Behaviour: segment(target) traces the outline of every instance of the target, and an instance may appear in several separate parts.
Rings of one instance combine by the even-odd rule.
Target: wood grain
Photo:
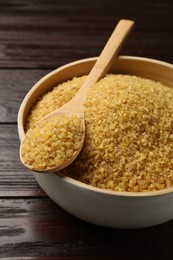
[[[9,197],[13,196],[18,197],[39,196],[45,196],[44,192],[41,189],[38,185],[31,172],[25,169],[23,165],[19,161],[19,141],[17,131],[17,126],[12,124],[8,125],[3,123],[0,127],[0,197]]]
[[[32,86],[42,77],[50,71],[51,70],[47,70],[25,69],[12,69],[14,70],[6,69],[1,69],[0,72],[0,123],[16,123],[18,110],[21,103],[24,97]]]
[[[99,55],[109,36],[119,19],[124,18],[131,19],[135,18],[136,24],[136,29],[125,45],[121,53],[130,55],[143,56],[164,60],[169,62],[173,61],[167,49],[171,50],[173,43],[172,31],[173,27],[172,22],[172,13],[173,9],[170,1],[158,1],[153,4],[147,1],[132,1],[136,4],[131,3],[127,0],[120,1],[116,2],[113,0],[107,2],[95,0],[82,3],[78,0],[72,1],[66,1],[64,5],[62,1],[38,1],[29,3],[26,1],[7,1],[0,4],[0,67],[46,68],[55,68],[61,65],[75,60]],[[164,34],[160,38],[160,32]]]
[[[80,59],[98,56],[108,37],[107,32],[104,32],[100,35],[88,33],[82,36],[80,32],[57,32],[51,36],[51,41],[46,36],[46,32],[40,32],[38,37],[36,32],[32,31],[29,33],[24,31],[21,35],[17,32],[13,34],[11,39],[6,39],[6,36],[2,31],[1,36],[6,40],[1,40],[0,53],[0,67],[3,68],[51,68],[53,69],[70,62]],[[173,46],[172,33],[171,31],[163,32],[163,38],[160,38],[160,32],[147,32],[134,32],[130,37],[120,53],[122,55],[141,56],[151,58],[160,59],[167,62],[171,62],[172,58],[167,51],[168,48],[171,52],[171,47]]]
[[[165,238],[172,236],[173,221],[153,228],[137,230],[120,230],[104,228],[88,224],[70,215],[60,208],[47,198],[40,199],[0,199],[0,257],[6,256],[7,257],[33,257],[40,256],[75,257],[84,255],[86,257],[103,257],[107,259],[114,256],[114,259],[166,259],[172,251],[172,241]]]

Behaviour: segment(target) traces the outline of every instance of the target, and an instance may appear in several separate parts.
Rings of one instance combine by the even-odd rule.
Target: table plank
[[[17,131],[17,125],[0,125],[0,197],[35,197],[46,196],[45,194],[38,185],[31,172],[24,167],[19,161],[19,143]]]
[[[173,8],[170,1],[158,1],[154,3],[133,0],[134,4],[130,3],[128,0],[124,0],[124,4],[125,8],[121,12],[122,4],[120,0],[115,4],[114,0],[108,2],[95,0],[89,1],[83,6],[79,0],[73,1],[67,1],[59,3],[56,1],[38,1],[34,4],[19,0],[12,3],[6,3],[0,2],[0,68],[8,67],[15,68],[55,68],[61,65],[75,60],[94,56],[98,56],[118,20],[123,17],[136,20],[136,27],[134,31],[130,36],[120,54],[139,55],[159,59],[172,62],[172,58],[170,54],[167,50],[173,46],[173,38],[172,34],[173,26],[172,14]],[[139,10],[143,11],[142,18]],[[154,18],[159,16],[159,20]],[[163,37],[159,36],[161,32]]]
[[[53,69],[70,62],[80,59],[98,56],[102,49],[108,38],[108,33],[103,31],[103,33],[97,32],[84,33],[86,34],[84,36],[82,32],[60,32],[54,33],[45,40],[46,32],[39,33],[39,38],[36,31],[18,33],[17,31],[16,31],[11,33],[7,32],[0,32],[1,37],[0,50],[0,68],[51,68]],[[154,32],[133,32],[127,41],[120,53],[122,55],[141,56],[151,58],[160,59],[168,62],[172,62],[172,58],[167,50],[173,46],[173,42],[172,31],[167,31],[163,32],[163,38],[160,37],[160,32]]]
[[[12,69],[14,70],[8,69],[1,69],[0,72],[0,123],[16,123],[18,110],[21,103],[26,94],[35,83],[42,77],[49,72],[51,71],[49,70],[25,69]]]
[[[81,27],[87,30],[102,30],[106,29],[116,21],[123,17],[137,19],[140,30],[145,29],[150,30],[154,29],[161,30],[168,29],[172,29],[172,11],[173,9],[172,2],[168,0],[163,1],[159,0],[156,2],[132,0],[130,3],[129,0],[118,1],[110,0],[106,2],[103,0],[89,0],[85,3],[80,0],[72,0],[61,1],[53,0],[47,1],[41,0],[37,0],[29,2],[26,0],[17,0],[13,1],[1,1],[0,4],[1,15],[0,19],[1,23],[1,28],[10,28],[14,26],[20,26],[16,28],[34,29],[34,25],[40,26],[39,30],[44,30],[48,27],[54,29],[55,27],[63,30],[65,29],[70,31],[73,27],[77,30],[81,31]],[[161,20],[154,19],[159,16]]]
[[[172,251],[172,235],[173,221],[152,228],[135,230],[122,230],[112,229],[95,226],[79,220],[67,213],[48,198],[36,199],[0,199],[0,257],[24,257],[45,256],[74,257],[78,256],[93,257],[103,257],[107,259],[114,256],[117,259],[168,259]]]

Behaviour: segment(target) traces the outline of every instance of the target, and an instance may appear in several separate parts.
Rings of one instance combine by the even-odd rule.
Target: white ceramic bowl
[[[173,219],[173,188],[160,191],[136,193],[137,192],[116,192],[99,189],[72,179],[61,174],[57,175],[53,173],[39,173],[33,172],[34,176],[39,184],[52,200],[68,212],[81,219],[91,223],[103,226],[117,228],[138,228],[147,227],[163,223],[172,219]],[[21,140],[24,136],[24,123],[30,109],[40,95],[59,83],[72,78],[75,76],[80,76],[88,73],[96,60],[96,58],[90,58],[70,63],[55,70],[45,76],[33,86],[24,99],[19,110],[18,117],[18,132]],[[161,61],[138,57],[120,56],[115,62],[111,68],[110,72],[137,75],[152,79],[154,79],[167,84],[168,86],[173,87],[173,65]]]

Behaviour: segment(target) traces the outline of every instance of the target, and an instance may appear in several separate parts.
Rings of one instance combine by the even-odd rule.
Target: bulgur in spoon
[[[29,169],[40,172],[55,172],[63,169],[73,162],[79,154],[83,146],[85,135],[85,127],[84,104],[87,97],[88,90],[100,79],[105,75],[118,54],[121,47],[134,24],[134,22],[129,20],[120,20],[92,69],[83,85],[75,96],[66,104],[46,116],[27,132],[20,146],[20,160]]]

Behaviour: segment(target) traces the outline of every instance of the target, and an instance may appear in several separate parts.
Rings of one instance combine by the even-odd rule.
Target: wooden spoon
[[[40,172],[55,172],[61,170],[66,167],[74,161],[79,154],[82,148],[84,142],[85,134],[85,128],[84,105],[85,101],[87,97],[88,90],[100,79],[105,75],[116,57],[129,32],[130,32],[134,24],[134,22],[130,20],[120,20],[113,32],[95,64],[93,67],[86,80],[76,95],[67,103],[58,109],[49,114],[40,121],[35,127],[30,129],[26,134],[24,138],[21,143],[20,150],[20,159],[23,164],[30,169]],[[70,157],[64,158],[56,165],[53,164],[48,166],[44,165],[43,167],[37,166],[37,157],[35,154],[34,163],[29,159],[29,154],[26,153],[26,145],[27,147],[28,151],[32,153],[33,145],[33,141],[37,146],[37,141],[38,135],[35,139],[34,135],[37,133],[37,129],[40,130],[40,135],[45,135],[44,127],[45,129],[49,123],[50,127],[51,127],[52,122],[59,117],[61,121],[62,114],[63,115],[70,120],[69,121],[74,119],[74,116],[78,118],[80,127],[77,127],[78,131],[74,136],[74,138],[80,136],[80,140],[77,140],[78,144],[77,148],[75,149]],[[76,144],[74,139],[71,144],[73,146]],[[50,146],[50,155],[52,153]],[[44,164],[44,155],[42,159]],[[43,148],[44,150],[44,143]]]

